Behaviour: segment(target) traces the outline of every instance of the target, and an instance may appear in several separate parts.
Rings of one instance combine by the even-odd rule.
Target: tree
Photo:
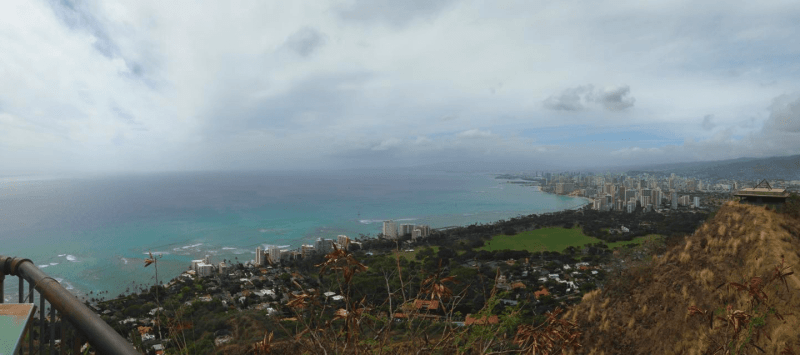
[[[153,263],[155,271],[156,291],[156,303],[160,305],[159,294],[158,277],[157,266],[157,262],[162,256],[160,253],[157,258],[153,256],[152,252],[149,252],[149,258],[145,260],[145,264],[144,267],[146,267]],[[158,326],[159,339],[161,336],[161,332],[160,323],[159,321]],[[157,310],[157,317],[160,311],[161,310]]]

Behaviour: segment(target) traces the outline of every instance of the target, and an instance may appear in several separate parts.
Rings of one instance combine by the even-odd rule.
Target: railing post
[[[19,295],[18,299],[19,299],[18,303],[23,303],[24,289],[24,280],[22,277],[18,277],[19,283]]]
[[[50,329],[49,348],[50,346],[49,353],[50,355],[54,355],[55,339],[55,332],[56,328],[55,323],[56,322],[55,315],[55,309],[51,303],[50,312],[50,319],[49,323]]]
[[[33,351],[33,331],[34,329],[32,325],[32,322],[29,322],[29,348],[28,352],[30,355]],[[29,287],[28,296],[30,299],[30,303],[31,303],[35,304],[34,291],[34,284],[30,282],[29,283]]]
[[[60,344],[59,349],[60,349],[59,353],[60,355],[64,355],[65,353],[66,339],[67,339],[66,334],[66,323],[64,319],[62,319],[60,323]]]
[[[44,345],[45,323],[45,298],[40,294],[40,311],[39,309],[40,320],[39,347],[39,351],[40,355],[44,355],[44,348],[43,343]]]
[[[0,304],[4,303],[4,282],[5,274],[0,269]]]
[[[73,354],[76,355],[80,354],[81,347],[83,343],[82,337],[80,333],[77,329],[73,327],[73,328],[75,335],[73,338]]]

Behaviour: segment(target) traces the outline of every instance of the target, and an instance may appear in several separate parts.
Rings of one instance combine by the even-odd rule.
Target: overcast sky
[[[526,166],[587,166],[690,161],[800,154],[800,1],[793,1],[482,1],[416,0],[296,1],[128,1],[1,1],[0,15],[0,172],[209,170],[392,167],[456,162],[476,165],[520,162]]]

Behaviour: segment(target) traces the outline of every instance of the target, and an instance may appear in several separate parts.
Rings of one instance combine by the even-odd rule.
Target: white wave
[[[283,246],[278,246],[279,249],[289,248],[291,246],[289,245],[281,245]]]
[[[171,249],[174,251],[181,251],[181,248],[180,247],[176,247],[176,248]]]
[[[75,256],[71,255],[66,255],[66,258],[68,261],[75,262],[77,261],[77,258]]]
[[[199,244],[195,244],[182,247],[182,249],[194,248],[199,246],[203,244],[204,243],[197,243]]]
[[[55,280],[60,283],[63,281],[63,278],[60,278],[56,277]]]
[[[222,250],[234,250],[238,248],[230,247],[223,247]]]
[[[368,225],[374,223],[381,223],[385,221],[386,220],[380,220],[374,219],[376,220],[360,220],[358,221],[362,224],[366,224]],[[395,219],[392,221],[414,221],[419,219],[417,218],[403,218],[399,219]]]
[[[125,258],[121,258],[122,261],[126,264],[128,264],[128,260]]]
[[[49,267],[49,265],[38,265],[38,266],[40,269],[43,268]]]
[[[63,257],[67,254],[60,254],[57,256],[62,257]]]
[[[156,256],[160,254],[167,255],[168,255],[171,253],[169,252],[156,251],[151,253],[155,256]],[[145,252],[142,254],[146,255],[149,255],[150,252]]]
[[[64,282],[64,288],[68,290],[71,290],[75,288],[69,283],[67,282]]]
[[[53,262],[49,263],[50,266],[54,266],[60,264],[58,263]]]

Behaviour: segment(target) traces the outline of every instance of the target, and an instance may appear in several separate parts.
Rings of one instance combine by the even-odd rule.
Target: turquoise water
[[[342,233],[355,238],[360,234],[375,235],[380,232],[383,220],[393,219],[400,223],[427,224],[433,228],[491,222],[525,214],[551,212],[580,206],[586,203],[584,199],[544,194],[534,188],[505,183],[492,175],[437,172],[418,172],[398,170],[320,173],[183,173],[60,179],[22,178],[0,178],[0,238],[4,241],[0,254],[28,258],[79,296],[108,290],[108,296],[115,296],[129,288],[154,283],[154,269],[142,265],[148,251],[163,255],[159,263],[159,279],[165,282],[188,268],[190,260],[210,255],[212,262],[227,260],[252,261],[257,246],[286,245],[295,248],[321,237],[331,238]],[[16,295],[16,280],[7,278],[6,297]]]

